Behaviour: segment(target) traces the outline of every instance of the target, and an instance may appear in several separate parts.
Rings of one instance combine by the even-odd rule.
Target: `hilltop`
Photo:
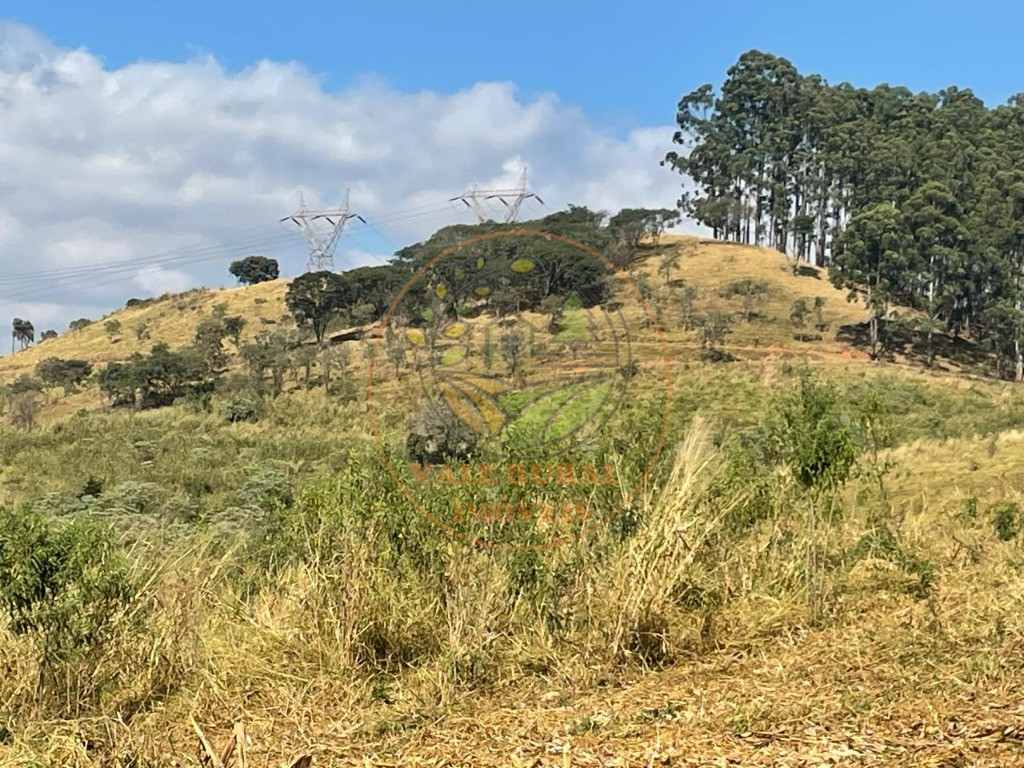
[[[312,477],[318,467],[337,466],[345,437],[333,433],[327,414],[364,413],[370,358],[380,333],[370,331],[361,339],[339,341],[351,321],[339,317],[327,332],[335,348],[344,348],[344,370],[333,394],[325,398],[315,382],[321,371],[308,329],[302,335],[284,302],[290,281],[281,279],[250,286],[213,290],[201,288],[158,298],[132,301],[85,326],[0,358],[0,387],[32,373],[46,358],[81,359],[93,364],[94,375],[70,395],[56,387],[46,390],[35,421],[45,430],[59,428],[73,415],[88,430],[82,415],[92,413],[92,420],[133,426],[131,444],[163,429],[182,432],[181,456],[168,461],[159,482],[188,494],[189,482],[169,467],[188,461],[189,435],[200,429],[206,441],[234,443],[231,433],[249,428],[287,447],[283,455],[313,455],[297,462],[299,476]],[[882,394],[900,421],[904,440],[936,436],[972,439],[1024,426],[1017,408],[1020,398],[1014,385],[991,378],[991,365],[971,344],[948,342],[930,370],[908,345],[880,365],[869,361],[864,306],[830,284],[824,270],[791,260],[774,250],[667,233],[624,273],[647,297],[647,305],[657,317],[668,355],[675,398],[735,425],[748,424],[791,366],[807,361],[853,392],[883,379]],[[110,405],[95,382],[99,370],[164,343],[172,350],[187,349],[204,319],[233,316],[245,320],[239,345],[223,340],[225,363],[213,404],[194,402],[139,413],[145,421],[124,421],[134,410]],[[228,432],[216,425],[217,409],[241,396],[248,403],[246,364],[239,349],[271,334],[290,334],[304,349],[283,352],[282,396],[260,406],[266,418],[251,427],[236,424]],[[91,454],[74,451],[76,459],[66,455],[46,471],[53,456],[34,455],[35,471],[19,471],[33,453],[24,451],[13,457],[3,492],[8,501],[24,500],[26,494],[73,488],[90,476]],[[381,348],[374,388],[377,396],[400,404],[420,397],[412,376],[391,376]],[[659,345],[639,344],[632,350],[639,367],[638,391],[664,388],[664,366]],[[225,502],[218,489],[228,490],[243,473],[230,452],[218,454],[209,468],[224,465],[204,502],[212,506]],[[718,314],[729,317],[729,332],[711,344],[733,362],[706,362],[709,344],[700,322]],[[645,312],[620,281],[618,298],[634,320]],[[122,469],[105,472],[112,483],[141,476],[127,456]],[[801,325],[791,318],[795,301],[808,308]],[[943,403],[943,418],[925,415],[930,403]],[[755,285],[753,301],[736,291]],[[546,319],[527,311],[537,326],[544,327]],[[310,364],[313,382],[302,368]],[[113,444],[104,450],[124,454]],[[205,410],[214,420],[199,418]],[[155,476],[151,467],[141,477]]]
[[[728,287],[748,281],[762,285],[751,303],[751,319],[735,321],[723,345],[741,359],[808,356],[864,359],[863,343],[857,344],[856,328],[865,322],[866,313],[862,305],[847,301],[847,293],[832,287],[824,270],[803,263],[794,269],[793,262],[774,250],[685,236],[664,235],[659,246],[627,273],[632,278],[644,277],[656,296],[650,303],[658,308],[663,332],[677,359],[688,360],[701,345],[697,327],[685,329],[684,302],[693,304],[685,313],[697,316],[716,311],[742,317],[744,301],[743,295],[725,296]],[[276,328],[295,327],[284,301],[289,281],[281,279],[250,286],[215,290],[199,288],[184,293],[131,302],[132,306],[116,309],[77,330],[71,330],[0,359],[0,384],[31,373],[39,362],[49,357],[87,360],[96,367],[150,350],[154,344],[163,343],[176,350],[190,343],[201,320],[217,313],[244,318],[246,339]],[[804,299],[809,310],[803,326],[796,327],[790,317],[794,301]],[[814,301],[819,298],[825,301],[821,312],[825,330],[815,330]],[[658,267],[670,253],[678,253],[680,262],[667,274]],[[98,405],[98,399],[78,396],[74,404]],[[351,360],[358,369],[363,363],[363,355],[355,354]],[[689,285],[697,291],[692,299],[683,299]]]
[[[673,368],[702,361],[709,343],[701,324],[706,317],[727,317],[728,329],[712,343],[738,362],[807,360],[830,366],[853,364],[868,372],[889,371],[912,379],[923,376],[941,388],[990,379],[993,369],[987,355],[974,344],[939,334],[938,355],[932,369],[924,369],[924,352],[914,346],[914,333],[893,325],[889,365],[870,366],[865,306],[831,284],[825,270],[791,260],[774,250],[700,238],[666,234],[624,274],[648,296],[647,306],[657,317]],[[242,344],[274,332],[300,331],[284,302],[290,280],[280,279],[249,286],[216,290],[198,288],[179,294],[133,301],[101,318],[0,359],[0,387],[22,376],[32,376],[38,363],[48,358],[86,360],[98,371],[111,362],[127,360],[133,353],[146,354],[158,343],[179,351],[191,343],[203,319],[230,316],[243,318]],[[55,388],[47,392],[38,416],[39,423],[52,424],[82,410],[105,409],[108,403],[95,384],[96,375],[78,391],[67,395]],[[371,333],[362,340],[344,341],[348,387],[363,390],[369,381],[368,361],[375,339]],[[225,339],[222,346],[227,358],[226,373],[245,369],[238,347]],[[620,281],[620,298],[633,318],[643,311]],[[297,378],[284,382],[284,388],[302,401],[306,388]],[[342,317],[333,321],[329,335],[335,336],[353,322]],[[656,350],[639,346],[634,354],[650,363]],[[894,307],[893,315],[905,320],[916,315]],[[803,317],[794,318],[794,306],[802,302]],[[393,386],[385,381],[380,391],[387,393]]]

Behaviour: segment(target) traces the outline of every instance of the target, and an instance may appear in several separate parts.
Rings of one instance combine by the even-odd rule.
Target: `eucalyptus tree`
[[[909,240],[899,213],[894,205],[882,203],[872,206],[852,219],[837,242],[837,252],[830,270],[830,279],[836,287],[848,289],[850,300],[856,299],[862,290],[869,315],[869,336],[872,358],[877,360],[879,349],[879,322],[886,318],[893,290],[907,264]]]
[[[916,190],[903,207],[903,220],[913,245],[913,268],[919,277],[925,296],[924,307],[926,315],[927,363],[930,368],[934,362],[934,332],[941,317],[952,317],[957,301],[968,235],[962,220],[962,207],[947,187],[939,182],[929,182]]]
[[[828,83],[821,76],[801,74],[784,58],[749,50],[727,72],[719,90],[707,83],[685,95],[678,104],[675,148],[662,162],[686,177],[679,209],[710,228],[716,238],[773,247],[798,259],[829,267],[837,283],[865,296],[871,307],[872,350],[877,354],[880,309],[891,300],[925,311],[927,362],[935,361],[935,332],[942,330],[989,343],[998,355],[1013,358],[1017,378],[1024,380],[1024,340],[1016,329],[1024,328],[1024,204],[1024,95],[1013,96],[1006,104],[989,110],[971,90],[952,86],[935,93],[916,93],[902,86],[883,84],[870,89]]]

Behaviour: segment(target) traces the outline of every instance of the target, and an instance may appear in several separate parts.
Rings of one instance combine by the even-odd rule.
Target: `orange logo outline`
[[[629,505],[651,473],[662,453],[667,439],[671,406],[671,368],[664,336],[654,313],[640,291],[626,273],[597,251],[568,237],[529,229],[514,229],[481,234],[468,239],[445,250],[417,271],[402,287],[380,322],[381,330],[386,328],[401,301],[409,291],[433,266],[457,251],[485,240],[507,236],[532,236],[558,240],[582,251],[601,262],[628,286],[645,311],[656,334],[665,370],[666,397],[663,422],[658,444],[643,474],[616,510],[600,518],[597,523],[582,526],[575,534],[558,538],[543,544],[529,545],[514,545],[468,536],[430,513],[416,500],[391,463],[378,428],[373,398],[375,365],[382,337],[375,339],[369,363],[369,381],[367,393],[367,405],[372,433],[388,471],[404,495],[417,510],[434,524],[469,543],[505,550],[534,550],[550,548],[578,539],[599,525],[604,525]]]

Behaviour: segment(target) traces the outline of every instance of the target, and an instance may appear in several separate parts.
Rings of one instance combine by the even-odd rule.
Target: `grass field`
[[[369,341],[351,342],[343,387],[306,389],[301,371],[286,375],[284,394],[264,401],[256,422],[227,423],[218,411],[185,404],[142,412],[106,407],[93,384],[70,396],[50,390],[34,430],[0,427],[1,501],[59,525],[83,518],[111,523],[138,590],[90,652],[47,662],[36,635],[0,628],[0,766],[200,766],[194,720],[215,745],[226,744],[236,723],[245,723],[249,766],[276,768],[298,753],[313,754],[314,766],[597,766],[1024,765],[1024,389],[990,378],[980,353],[941,358],[935,370],[921,368],[911,347],[886,364],[870,364],[855,332],[865,313],[812,268],[797,274],[778,253],[668,236],[631,276],[644,275],[660,316],[665,344],[638,339],[629,393],[594,450],[619,467],[620,483],[594,489],[592,503],[618,514],[587,533],[556,544],[552,529],[517,521],[502,530],[519,548],[484,547],[453,535],[416,509],[385,466],[366,403]],[[9,382],[48,356],[87,359],[100,366],[161,341],[180,348],[216,306],[247,319],[245,334],[292,324],[285,315],[283,280],[244,289],[193,292],[118,313],[0,360],[0,383]],[[804,364],[836,398],[837,427],[861,434],[857,469],[831,496],[802,491],[789,465],[764,463],[765,436],[799,392]],[[606,383],[581,381],[524,392],[477,377],[521,441],[566,431],[604,397]],[[375,427],[392,459],[400,454],[407,410],[423,386],[416,373],[385,370],[374,375]],[[738,316],[722,345],[735,362],[703,363],[700,331],[686,325],[685,285],[696,287],[692,313],[727,312]],[[824,298],[821,338],[801,342],[790,314],[794,300]],[[668,442],[654,473],[629,494],[660,429],[656,407],[671,389]],[[767,286],[748,323],[727,286],[748,277]],[[465,491],[440,484],[421,488],[422,510],[437,516]],[[582,311],[568,310],[557,342],[580,341],[587,332]],[[658,265],[675,248],[680,265],[667,276]],[[643,307],[625,302],[623,312],[637,322]],[[103,328],[113,318],[122,324],[118,335]],[[90,479],[103,490],[85,495]]]

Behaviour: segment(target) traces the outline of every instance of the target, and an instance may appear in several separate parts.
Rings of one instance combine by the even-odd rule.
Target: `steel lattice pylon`
[[[506,208],[504,223],[510,223],[515,222],[523,203],[528,199],[535,199],[543,205],[543,201],[539,196],[528,189],[527,182],[527,170],[524,166],[517,186],[512,189],[481,189],[474,183],[469,190],[461,195],[451,198],[448,202],[462,202],[475,213],[480,223],[491,220],[484,202],[491,200],[499,200]]]
[[[325,271],[334,271],[334,253],[348,220],[355,218],[366,223],[362,216],[349,210],[349,192],[347,189],[342,204],[337,209],[323,210],[307,210],[301,192],[299,211],[280,220],[282,222],[291,222],[297,225],[305,235],[309,244],[310,252],[306,267],[306,272]]]

